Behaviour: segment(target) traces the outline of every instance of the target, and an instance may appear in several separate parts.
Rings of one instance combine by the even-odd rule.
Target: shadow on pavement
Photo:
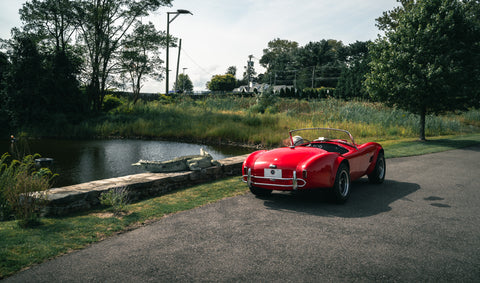
[[[476,140],[458,140],[442,139],[439,139],[435,140],[428,140],[426,144],[431,145],[449,147],[452,149],[465,149],[475,151],[480,151],[480,145],[478,141]]]
[[[420,189],[420,186],[417,184],[387,180],[382,184],[376,185],[370,184],[365,177],[352,183],[350,199],[344,204],[337,204],[333,202],[328,191],[313,191],[292,193],[286,192],[275,192],[269,197],[262,198],[266,207],[273,210],[289,210],[302,213],[306,213],[321,216],[326,216],[351,218],[366,217],[386,212],[391,210],[390,204],[400,199],[408,200],[407,196],[412,193]]]

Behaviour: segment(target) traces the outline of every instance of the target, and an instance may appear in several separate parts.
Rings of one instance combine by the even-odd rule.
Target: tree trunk
[[[426,115],[426,106],[421,106],[420,113],[420,125],[419,140],[424,142],[425,141],[426,141],[425,133]]]

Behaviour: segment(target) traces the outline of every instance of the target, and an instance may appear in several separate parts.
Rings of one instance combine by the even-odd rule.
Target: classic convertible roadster
[[[383,148],[380,144],[372,142],[357,145],[349,132],[345,130],[326,128],[308,128],[289,131],[288,146],[270,150],[263,150],[254,152],[247,157],[243,164],[242,171],[242,178],[248,185],[252,193],[258,196],[269,196],[273,190],[286,191],[293,191],[326,188],[330,191],[337,203],[343,203],[349,198],[351,182],[367,174],[370,183],[382,183],[385,177],[386,167]]]

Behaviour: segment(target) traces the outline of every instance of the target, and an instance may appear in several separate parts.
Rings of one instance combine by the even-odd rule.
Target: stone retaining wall
[[[161,195],[174,190],[231,176],[240,176],[242,163],[248,155],[243,155],[224,159],[218,161],[223,165],[203,169],[200,171],[190,171],[170,173],[145,173],[89,182],[65,187],[55,188],[48,190],[48,201],[46,209],[46,215],[64,215],[69,213],[88,210],[100,204],[99,198],[100,194],[111,189],[120,188],[127,188],[130,200],[135,201],[147,198]]]

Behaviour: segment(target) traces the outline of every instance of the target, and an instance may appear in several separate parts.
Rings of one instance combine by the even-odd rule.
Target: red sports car
[[[350,195],[350,185],[352,181],[366,175],[371,183],[382,183],[385,177],[386,167],[383,148],[380,144],[372,142],[357,145],[349,132],[344,130],[327,128],[309,128],[289,131],[290,137],[287,141],[290,146],[269,150],[256,151],[248,156],[244,162],[242,169],[243,181],[247,183],[252,193],[258,196],[268,196],[273,190],[292,191],[325,188],[330,189],[337,203],[344,203]]]

